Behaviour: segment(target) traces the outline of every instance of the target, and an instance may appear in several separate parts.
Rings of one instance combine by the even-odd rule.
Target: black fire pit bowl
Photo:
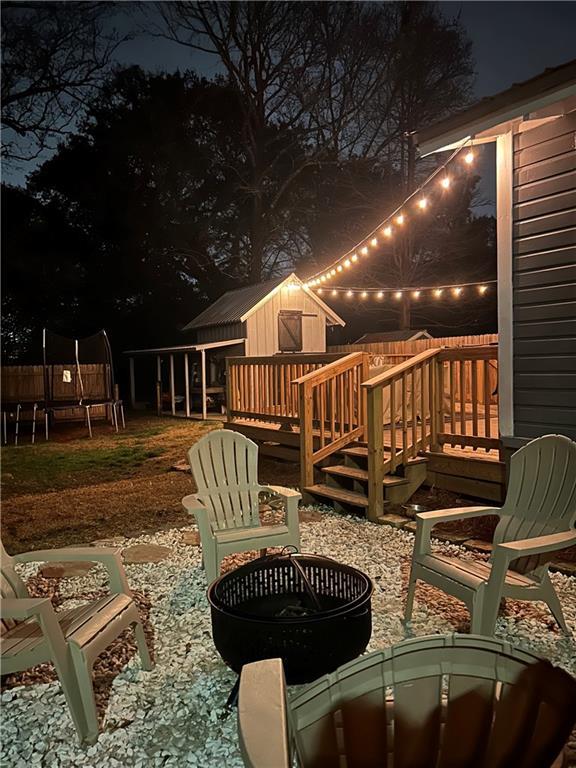
[[[282,657],[287,681],[291,685],[310,682],[358,656],[365,650],[371,635],[371,598],[373,587],[371,579],[359,570],[325,557],[305,554],[282,554],[260,558],[222,576],[211,584],[207,593],[211,608],[213,640],[218,651],[227,665],[239,674],[244,664],[268,658]]]

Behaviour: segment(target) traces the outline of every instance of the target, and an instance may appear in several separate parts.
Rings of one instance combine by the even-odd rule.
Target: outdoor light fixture
[[[361,250],[361,254],[365,256],[366,255],[370,252],[369,251],[367,247],[363,247]]]
[[[392,229],[389,225],[382,230],[384,235],[388,238],[390,238],[392,235]]]
[[[378,245],[378,241],[376,237],[375,237],[370,241],[370,245],[373,247],[375,247]]]
[[[405,220],[405,218],[403,214],[401,214],[396,217],[396,221],[398,225],[403,225]]]
[[[396,291],[394,295],[395,299],[397,299],[398,300],[402,298],[402,292],[400,291]]]
[[[471,150],[464,155],[464,161],[467,165],[471,165],[474,161],[474,154]]]
[[[446,176],[445,177],[441,179],[440,184],[443,189],[447,190],[450,186],[450,177]]]
[[[428,202],[427,198],[421,198],[418,202],[418,206],[421,210],[425,210],[427,208]]]

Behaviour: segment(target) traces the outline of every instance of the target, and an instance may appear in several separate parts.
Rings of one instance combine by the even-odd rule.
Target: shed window
[[[295,352],[302,351],[302,311],[280,311],[278,317],[278,343],[280,352]]]

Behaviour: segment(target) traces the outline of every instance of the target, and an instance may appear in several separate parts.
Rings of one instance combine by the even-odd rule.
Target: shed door
[[[302,351],[302,311],[290,311],[284,310],[279,312],[278,317],[278,343],[280,352],[295,352]]]

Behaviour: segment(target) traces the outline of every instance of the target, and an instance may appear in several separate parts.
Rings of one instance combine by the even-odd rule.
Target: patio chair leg
[[[549,574],[546,574],[542,584],[544,594],[543,596],[548,606],[556,621],[565,634],[571,635],[571,631],[565,620],[561,604],[555,589],[549,578]]]
[[[143,626],[140,621],[134,623],[134,631],[143,670],[150,671],[153,667],[153,662],[151,658]]]
[[[14,445],[18,445],[19,425],[19,421],[21,406],[20,404],[17,404],[16,410],[16,414],[15,431]]]
[[[85,743],[92,744],[96,742],[99,734],[98,719],[94,694],[92,676],[92,672],[85,655],[80,648],[73,643],[70,643],[70,650],[79,692],[81,698],[84,717],[86,725],[86,729],[81,740]]]
[[[56,657],[54,660],[54,664],[68,707],[70,715],[77,732],[78,738],[81,744],[84,742],[87,733],[87,729],[83,703],[74,669],[69,656],[66,652],[66,659]]]
[[[92,432],[90,415],[89,410],[90,410],[90,406],[86,406],[85,408],[86,412],[86,416],[88,429],[89,433],[89,437],[92,438]]]
[[[36,420],[37,410],[37,404],[34,404],[33,409],[33,415],[32,432],[31,441],[33,445],[35,442]]]
[[[413,605],[414,601],[416,584],[417,578],[412,576],[412,570],[411,570],[409,578],[407,594],[405,607],[404,620],[407,621],[411,620],[413,609]]]

